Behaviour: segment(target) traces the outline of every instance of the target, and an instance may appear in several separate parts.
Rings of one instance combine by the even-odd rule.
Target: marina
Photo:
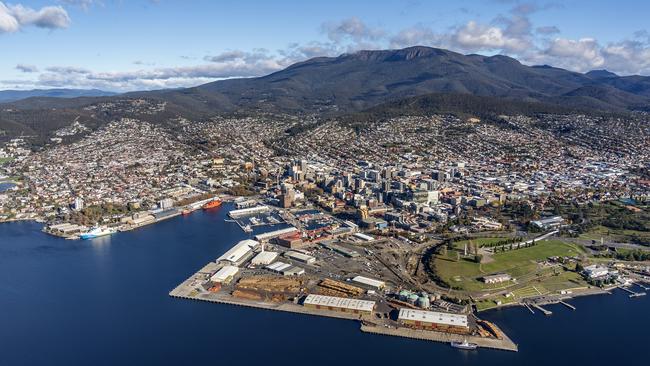
[[[576,310],[576,307],[564,301],[560,301],[560,305],[561,304],[572,310]]]
[[[230,211],[228,215],[229,219],[225,219],[226,222],[232,222],[237,224],[241,230],[247,233],[251,233],[256,228],[287,224],[286,221],[278,211],[267,206],[257,204],[252,200],[250,201],[245,201],[237,207],[244,207],[242,208]]]
[[[618,288],[628,293],[630,298],[634,298],[644,296],[647,294],[644,292],[635,292],[626,287],[622,286],[618,286]]]
[[[545,309],[541,306],[536,304],[533,304],[532,306],[543,313],[544,315],[548,316],[552,315],[552,311]]]

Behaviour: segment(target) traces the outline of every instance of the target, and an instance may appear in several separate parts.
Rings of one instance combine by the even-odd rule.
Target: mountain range
[[[398,50],[363,51],[336,57],[319,57],[292,65],[283,70],[258,78],[222,80],[191,88],[150,94],[174,101],[180,104],[199,102],[204,108],[227,111],[242,109],[287,112],[314,112],[323,111],[346,112],[363,110],[385,102],[432,93],[467,94],[482,97],[492,97],[608,111],[645,110],[650,107],[650,77],[638,76],[619,76],[601,69],[584,74],[547,66],[525,66],[512,57],[500,56],[465,55],[447,50],[425,47],[412,47]]]
[[[37,97],[66,98],[89,97],[109,96],[116,95],[117,93],[94,89],[35,89],[31,90],[0,90],[0,103],[12,102],[28,98]]]
[[[549,66],[527,66],[513,58],[501,55],[487,56],[473,54],[465,55],[447,50],[420,46],[394,50],[361,51],[334,57],[318,57],[294,64],[282,70],[262,77],[221,80],[192,88],[130,93],[115,96],[87,97],[66,99],[37,97],[25,99],[4,105],[4,110],[11,109],[12,113],[3,113],[0,105],[0,129],[28,133],[49,130],[40,124],[50,124],[59,113],[70,119],[75,114],[96,124],[119,115],[119,111],[102,115],[84,113],[84,108],[95,103],[137,98],[165,102],[165,113],[151,117],[155,121],[180,116],[191,118],[207,118],[218,114],[270,112],[279,113],[318,113],[324,115],[343,115],[371,110],[377,115],[384,104],[392,113],[409,113],[408,109],[416,105],[436,111],[461,111],[471,105],[474,109],[492,105],[503,106],[492,110],[496,113],[502,109],[515,111],[533,110],[537,113],[548,111],[610,112],[623,113],[636,110],[650,111],[650,76],[622,76],[603,70],[580,73]],[[33,116],[45,116],[44,110],[50,111],[44,121],[35,120]],[[513,102],[519,106],[514,109],[505,107]],[[417,98],[417,103],[405,102]],[[54,107],[58,113],[50,113]]]

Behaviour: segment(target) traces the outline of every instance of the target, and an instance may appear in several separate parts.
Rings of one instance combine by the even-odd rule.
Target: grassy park
[[[593,240],[600,244],[601,237],[607,242],[611,241],[624,243],[629,242],[633,242],[633,238],[637,237],[650,242],[650,231],[643,231],[624,229],[609,228],[601,225],[599,225],[592,228],[587,232],[580,235],[580,239]]]
[[[498,273],[507,273],[521,282],[526,280],[535,273],[543,270],[537,263],[553,256],[575,256],[584,252],[576,246],[556,240],[545,240],[532,247],[493,254],[481,263],[476,263],[470,259],[458,258],[457,251],[450,251],[445,255],[438,255],[435,260],[436,272],[440,278],[453,288],[471,291],[504,288],[512,284],[511,282],[498,284],[485,284],[479,280],[481,276]]]
[[[548,294],[557,293],[562,290],[567,290],[583,288],[587,285],[582,277],[578,273],[565,271],[556,272],[549,276],[543,276],[530,281],[526,286],[515,289],[509,292],[507,296],[503,295],[499,295],[492,297],[482,299],[476,302],[477,311],[487,310],[496,307],[518,302],[523,299]]]

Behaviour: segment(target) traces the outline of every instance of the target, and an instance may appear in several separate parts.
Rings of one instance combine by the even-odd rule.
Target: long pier
[[[627,292],[631,295],[629,295],[630,298],[634,298],[644,296],[647,294],[644,292],[638,292],[638,293],[631,290],[622,286],[618,286],[618,288]]]
[[[640,283],[636,282],[635,284],[640,287],[645,291],[646,291],[650,290],[650,287],[647,287]]]
[[[545,309],[539,305],[535,304],[532,304],[533,307],[541,311],[544,315],[548,316],[552,315],[552,311]]]
[[[563,305],[564,305],[572,310],[576,310],[576,307],[570,304],[563,301],[558,302]]]
[[[535,314],[534,310],[527,304],[525,302],[524,305],[532,314]]]

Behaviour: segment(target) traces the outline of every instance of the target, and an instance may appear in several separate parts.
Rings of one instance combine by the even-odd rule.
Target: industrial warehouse
[[[355,235],[354,228],[334,238],[331,233],[338,232],[338,227],[330,227],[325,231],[318,231],[329,223],[336,226],[336,222],[316,210],[301,210],[295,216],[289,211],[282,212],[282,219],[294,226],[255,235],[256,240],[248,239],[241,240],[170,292],[170,296],[220,303],[354,320],[361,322],[361,329],[366,332],[445,342],[456,341],[461,342],[465,337],[482,346],[500,349],[516,350],[516,346],[495,325],[485,326],[483,322],[468,318],[469,307],[443,300],[440,294],[404,288],[403,272],[395,273],[395,257],[382,257],[383,253],[391,254],[404,245],[399,239]],[[260,205],[240,210],[258,209]],[[407,263],[401,262],[401,268],[405,268]]]
[[[404,324],[418,328],[465,334],[469,332],[468,320],[467,315],[463,315],[429,311],[410,309],[401,309],[399,312],[398,320]]]
[[[217,262],[227,262],[231,263],[235,265],[239,265],[243,263],[252,256],[254,247],[255,248],[260,244],[256,241],[248,239],[241,241],[217,259]]]
[[[375,307],[375,301],[369,301],[337,297],[317,295],[310,294],[306,297],[303,303],[305,307],[321,310],[327,310],[345,312],[350,312],[356,314],[360,314],[371,315]]]

